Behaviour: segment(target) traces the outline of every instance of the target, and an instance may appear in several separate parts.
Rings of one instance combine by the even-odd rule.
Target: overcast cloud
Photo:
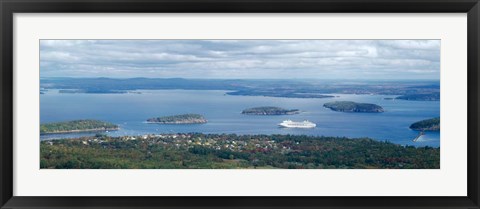
[[[364,79],[440,79],[440,40],[126,40],[40,40],[40,71],[41,77],[117,77],[121,78],[138,77],[170,78],[174,77],[191,78],[299,78],[337,79],[341,78]]]

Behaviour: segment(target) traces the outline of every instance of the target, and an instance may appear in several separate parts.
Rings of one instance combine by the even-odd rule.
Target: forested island
[[[384,112],[384,109],[380,106],[375,104],[363,103],[358,103],[350,101],[337,101],[333,102],[325,103],[323,106],[330,109],[334,111],[345,112],[353,112],[372,113],[379,113]]]
[[[422,131],[440,131],[440,118],[438,117],[436,118],[428,119],[420,121],[413,123],[410,127],[410,129]]]
[[[165,116],[147,119],[147,122],[150,123],[171,124],[198,124],[207,123],[207,120],[202,115],[198,114],[183,114],[179,115]]]
[[[440,148],[403,146],[384,141],[377,141],[367,138],[319,137],[299,135],[249,135],[188,133],[190,134],[169,134],[134,136],[111,137],[103,135],[70,139],[44,141],[40,142],[40,167],[44,169],[186,169],[225,169],[244,168],[271,169],[275,168],[290,169],[377,169],[381,168],[402,169],[440,169]]]
[[[96,120],[74,120],[72,121],[59,122],[49,123],[45,123],[40,125],[40,133],[43,134],[68,133],[83,132],[105,131],[109,131],[118,130],[118,125],[112,123]]]
[[[286,109],[278,107],[269,106],[265,106],[263,107],[259,107],[249,108],[242,111],[242,114],[251,115],[287,115],[298,114],[301,112],[297,109]]]

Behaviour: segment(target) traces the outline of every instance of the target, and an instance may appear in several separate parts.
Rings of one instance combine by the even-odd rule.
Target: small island
[[[269,106],[265,106],[263,107],[259,107],[249,108],[242,111],[242,114],[251,115],[289,115],[298,114],[301,112],[297,109],[286,109],[278,107]]]
[[[111,131],[118,130],[118,125],[107,122],[96,120],[72,120],[74,121],[57,122],[41,124],[40,127],[40,134],[47,134],[68,133],[84,132],[107,131]]]
[[[207,123],[207,121],[202,115],[198,114],[184,114],[180,115],[164,116],[160,117],[147,119],[147,122],[150,123],[169,124],[198,124]]]
[[[384,112],[384,109],[380,106],[375,104],[363,103],[358,103],[350,101],[337,101],[333,102],[325,103],[323,106],[330,109],[334,111],[345,112],[352,112],[371,113],[379,113]]]
[[[436,118],[428,119],[419,121],[412,124],[411,123],[410,129],[421,131],[440,131],[440,118],[438,117]]]

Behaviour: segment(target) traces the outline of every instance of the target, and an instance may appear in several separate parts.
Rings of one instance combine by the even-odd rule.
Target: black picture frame
[[[26,0],[0,0],[1,12],[1,54],[0,59],[1,67],[1,75],[0,96],[1,100],[0,157],[0,208],[148,208],[334,208],[463,208],[467,209],[480,208],[479,153],[479,136],[480,128],[478,123],[479,113],[480,76],[479,72],[480,48],[480,30],[479,23],[480,5],[478,0],[323,0],[140,0]],[[468,195],[464,197],[313,197],[152,197],[29,197],[13,196],[13,111],[14,107],[13,99],[13,15],[16,13],[120,13],[199,13],[203,12],[220,13],[279,13],[283,12],[292,13],[468,13],[468,24],[468,160]]]

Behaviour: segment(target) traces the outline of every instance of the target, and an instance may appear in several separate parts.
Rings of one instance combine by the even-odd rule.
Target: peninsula
[[[109,131],[118,130],[118,125],[107,122],[96,120],[75,120],[71,121],[57,122],[41,124],[40,127],[40,134],[46,134],[67,133],[86,132],[105,131]]]
[[[337,101],[333,102],[325,103],[323,106],[330,109],[334,111],[345,112],[352,112],[371,113],[379,113],[384,112],[384,109],[380,106],[375,104],[363,103],[358,103],[350,101]]]
[[[198,124],[207,123],[207,121],[202,115],[198,114],[183,114],[179,115],[165,116],[160,117],[147,119],[147,122],[150,123],[171,124]]]
[[[412,124],[411,123],[410,129],[421,131],[440,131],[440,118],[438,117],[436,118],[428,119],[419,121]]]
[[[262,106],[264,107],[259,107],[249,108],[242,111],[242,114],[251,115],[287,115],[298,114],[301,112],[297,109],[286,109],[278,107],[268,106]]]

